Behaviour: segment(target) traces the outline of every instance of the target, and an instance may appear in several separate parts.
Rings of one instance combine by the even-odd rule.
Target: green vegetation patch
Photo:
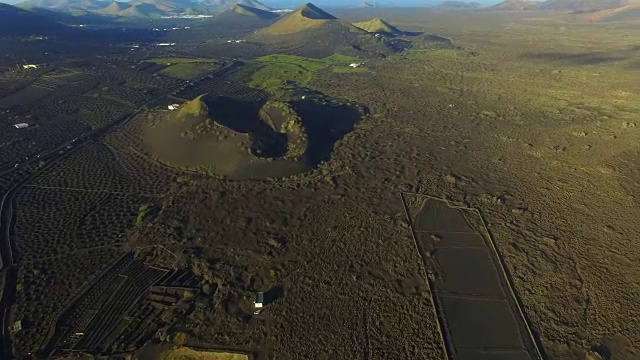
[[[50,79],[57,79],[71,77],[79,75],[83,74],[82,73],[81,71],[74,69],[60,69],[48,73],[42,76],[43,78]]]
[[[290,104],[281,101],[271,100],[264,105],[263,110],[273,115],[272,120],[279,120],[275,123],[270,124],[277,131],[287,135],[287,152],[284,158],[291,159],[299,159],[307,152],[308,142],[306,130],[302,124],[302,120]]]
[[[172,65],[158,72],[158,74],[174,78],[185,80],[190,80],[196,78],[201,75],[215,70],[220,66],[214,63],[177,63],[179,64]]]
[[[138,225],[138,226],[143,224],[147,218],[150,209],[148,205],[141,205],[139,209],[137,218],[136,219],[136,225]]]
[[[360,68],[342,67],[338,67],[333,69],[333,71],[336,73],[365,73],[369,72],[369,70],[365,68]]]
[[[238,80],[246,82],[251,86],[263,88],[270,90],[276,90],[286,85],[285,82],[290,81],[301,84],[305,84],[312,80],[315,72],[324,71],[333,68],[347,68],[350,63],[358,61],[358,59],[354,57],[337,54],[321,59],[315,59],[292,55],[287,55],[275,54],[261,57],[248,64],[245,68],[235,74]]]
[[[201,117],[207,117],[209,112],[208,106],[205,103],[203,99],[204,95],[201,95],[196,98],[192,100],[181,105],[179,109],[177,114],[178,118]]]
[[[251,358],[247,355],[243,354],[212,350],[210,351],[197,350],[184,347],[177,347],[164,352],[154,359],[161,360],[181,360],[185,359],[200,360],[248,360]],[[181,341],[175,341],[179,343]]]
[[[193,58],[171,57],[164,58],[151,58],[144,61],[162,65],[169,64],[182,64],[203,63],[215,63],[216,61],[212,59],[200,58]]]

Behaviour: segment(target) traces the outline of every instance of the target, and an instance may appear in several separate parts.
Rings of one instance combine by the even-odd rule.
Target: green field
[[[330,56],[322,59],[314,59],[292,55],[282,55],[276,54],[260,57],[250,63],[235,74],[236,79],[245,82],[251,86],[274,90],[282,87],[284,82],[288,80],[301,84],[306,84],[314,78],[314,74],[320,71],[331,69],[348,72],[355,69],[348,68],[349,63],[357,62],[358,58],[336,54]]]
[[[144,61],[162,65],[167,64],[182,64],[203,63],[212,63],[216,62],[212,59],[200,58],[192,58],[170,57],[164,58],[153,58],[145,60]]]
[[[74,69],[59,69],[52,72],[46,74],[42,76],[42,77],[46,79],[50,79],[63,78],[70,77],[82,74],[82,72]]]
[[[202,74],[213,71],[220,67],[215,63],[177,63],[177,64],[169,66],[158,72],[158,74],[164,75],[166,76],[184,80],[190,80],[195,78]]]

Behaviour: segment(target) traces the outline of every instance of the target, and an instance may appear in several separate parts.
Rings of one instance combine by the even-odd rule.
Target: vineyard
[[[252,88],[242,84],[223,79],[223,78],[215,76],[210,76],[193,85],[189,86],[176,94],[176,97],[184,99],[192,99],[203,94],[209,94],[213,96],[221,96],[234,98],[249,101],[259,101],[268,99],[271,95],[263,90]]]
[[[187,313],[199,296],[198,283],[191,273],[180,271],[170,271],[148,266],[129,255],[122,257],[110,268],[92,282],[61,314],[56,325],[54,334],[43,349],[43,354],[49,355],[61,350],[68,351],[72,350],[100,354],[109,354],[135,350],[170,326]]]
[[[148,199],[138,196],[111,193],[102,191],[69,190],[62,188],[27,186],[18,193],[15,201],[19,206],[11,236],[16,246],[18,262],[32,261],[36,259],[66,255],[79,250],[121,244],[124,231],[134,225],[140,206],[147,203]]]
[[[121,252],[118,248],[100,248],[66,255],[62,258],[51,258],[26,262],[19,267],[18,275],[16,303],[13,309],[13,323],[20,321],[22,330],[14,335],[15,348],[19,350],[19,355],[37,352],[54,328],[58,313],[63,310],[82,288],[86,286],[117,258]]]

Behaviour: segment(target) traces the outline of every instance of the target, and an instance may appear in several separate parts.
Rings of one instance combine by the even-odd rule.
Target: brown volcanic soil
[[[476,55],[443,51],[415,54],[371,68],[375,75],[343,75],[339,81],[329,76],[315,85],[328,94],[349,94],[357,101],[372,104],[375,120],[366,124],[366,131],[355,133],[353,141],[343,145],[343,155],[350,151],[373,154],[350,169],[362,178],[374,174],[392,187],[409,187],[415,191],[444,196],[482,209],[516,282],[516,287],[549,355],[555,359],[575,359],[581,348],[608,341],[611,336],[629,338],[627,344],[640,344],[639,311],[633,304],[640,300],[639,271],[632,264],[640,260],[640,251],[632,240],[639,229],[634,219],[640,216],[637,187],[640,179],[632,164],[637,164],[640,134],[635,116],[640,88],[628,78],[640,79],[637,68],[633,69],[633,43],[618,37],[629,31],[638,32],[630,27],[611,28],[607,31],[587,25],[573,25],[567,39],[546,45],[541,38],[554,33],[553,29],[533,20],[521,21],[495,15],[474,15],[465,28],[445,28],[460,14],[429,23],[432,28],[442,28],[440,34],[454,38],[457,44],[477,51]],[[639,348],[617,345],[620,358],[633,359]],[[618,60],[589,60],[600,53],[621,54]],[[553,54],[544,61],[530,62],[526,53]],[[405,18],[405,26],[420,24],[417,18]],[[497,27],[510,29],[503,36],[494,32]],[[402,26],[401,17],[384,16]],[[582,46],[592,46],[581,56]],[[600,83],[597,90],[588,84]]]
[[[330,160],[308,175],[274,181],[231,181],[166,171],[133,150],[135,121],[106,137],[112,149],[87,153],[86,161],[73,162],[82,175],[69,180],[82,179],[73,191],[102,193],[96,172],[113,163],[136,169],[125,183],[129,192],[157,194],[147,202],[160,213],[125,233],[127,249],[159,244],[179,256],[177,264],[193,270],[203,282],[221,285],[212,302],[196,309],[176,332],[184,332],[190,344],[246,350],[274,358],[295,359],[444,359],[425,272],[413,242],[399,195],[400,190],[431,194],[481,209],[512,276],[528,317],[541,338],[550,359],[582,360],[590,347],[616,359],[639,359],[640,330],[638,248],[640,129],[637,119],[640,89],[636,52],[638,29],[628,27],[569,24],[554,15],[441,14],[431,17],[413,10],[400,14],[384,14],[384,18],[404,29],[434,32],[454,39],[461,49],[411,52],[384,62],[367,62],[368,73],[325,74],[313,85],[326,94],[370,106],[373,115],[336,141]],[[267,289],[269,304],[259,316],[248,316],[254,292]],[[49,181],[58,182],[68,163],[62,161]],[[170,266],[176,261],[168,254],[154,263]],[[38,213],[58,214],[45,203]],[[39,244],[47,251],[52,247],[44,237]],[[46,220],[38,231],[48,235]],[[109,186],[122,183],[118,174]],[[122,208],[105,202],[106,209]],[[25,312],[40,308],[25,306]]]
[[[512,277],[528,318],[551,359],[583,359],[588,348],[608,349],[616,359],[637,359],[640,340],[639,283],[640,250],[634,243],[639,212],[637,163],[640,139],[637,122],[639,82],[628,82],[629,77],[640,78],[633,64],[633,43],[624,36],[632,28],[603,29],[574,24],[563,31],[566,38],[550,44],[543,41],[560,31],[546,19],[542,21],[486,13],[441,15],[429,23],[440,34],[454,39],[463,49],[410,52],[401,57],[368,65],[369,73],[343,74],[324,73],[313,85],[324,93],[370,105],[373,116],[337,143],[331,160],[308,177],[267,183],[222,182],[191,185],[167,202],[160,225],[182,213],[181,241],[198,250],[207,260],[207,265],[190,263],[193,268],[206,269],[223,285],[216,318],[200,313],[193,340],[224,345],[256,344],[271,353],[296,358],[328,355],[337,358],[442,358],[429,297],[425,295],[425,275],[412,242],[398,194],[401,190],[430,194],[481,209]],[[257,318],[243,322],[242,298],[257,289],[268,289],[274,286],[283,286],[285,295]],[[140,236],[178,248],[177,238],[159,236],[167,231],[157,228]],[[390,14],[384,17],[404,28],[419,27],[420,18]],[[231,337],[213,329],[231,329]],[[599,53],[617,54],[610,60]],[[592,46],[591,53],[584,54],[584,46]],[[467,25],[450,28],[451,23]]]

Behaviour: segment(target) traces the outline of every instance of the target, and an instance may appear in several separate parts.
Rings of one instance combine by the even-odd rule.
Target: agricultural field
[[[21,355],[37,352],[54,330],[57,315],[62,310],[73,300],[77,293],[119,257],[120,250],[112,247],[77,252],[73,254],[65,254],[62,258],[50,257],[25,263],[18,269],[18,276],[16,306],[11,312],[13,322],[20,321],[22,330],[15,338],[16,345],[21,351]],[[68,271],[71,267],[75,271]]]
[[[259,57],[232,75],[232,78],[242,81],[252,86],[271,90],[280,88],[285,81],[295,82],[303,85],[309,83],[313,78],[315,73],[322,71],[348,72],[355,70],[349,67],[350,63],[358,62],[358,58],[354,57],[336,54],[320,59],[315,59],[292,55],[283,55],[276,54]]]
[[[166,58],[154,58],[145,60],[145,62],[154,64],[157,66],[163,66],[155,73],[157,74],[177,79],[188,80],[194,79],[203,74],[212,72],[219,68],[219,64],[215,60],[200,58],[184,58],[168,57]]]

